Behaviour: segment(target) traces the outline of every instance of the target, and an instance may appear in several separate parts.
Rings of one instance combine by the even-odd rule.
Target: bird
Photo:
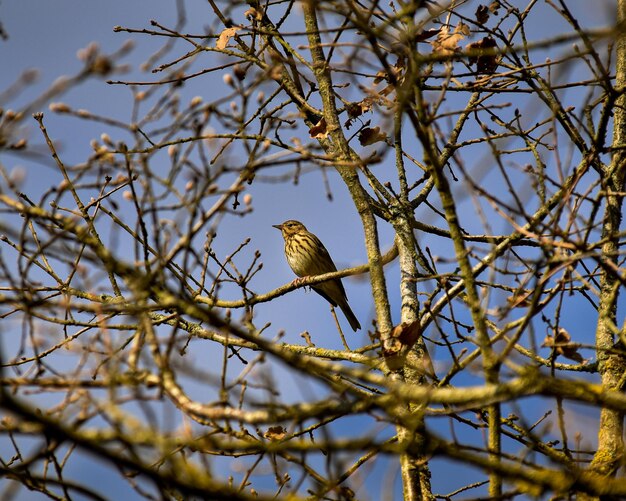
[[[284,239],[284,252],[289,265],[294,273],[300,278],[320,275],[338,270],[337,269],[329,253],[317,236],[310,232],[301,222],[294,220],[288,220],[283,223],[271,226],[280,230]],[[340,308],[354,331],[361,329],[360,323],[349,306],[345,290],[340,279],[336,278],[311,286],[314,290],[329,302],[332,306]]]

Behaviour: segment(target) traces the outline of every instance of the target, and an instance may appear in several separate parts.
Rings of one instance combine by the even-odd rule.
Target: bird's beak
[[[278,224],[280,225],[272,225],[273,227],[282,231],[282,224]]]

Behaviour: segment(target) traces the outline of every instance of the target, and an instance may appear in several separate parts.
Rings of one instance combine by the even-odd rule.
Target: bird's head
[[[288,220],[283,223],[278,225],[273,225],[273,227],[279,229],[281,232],[283,237],[286,239],[296,234],[307,231],[304,225],[298,221],[294,220]]]

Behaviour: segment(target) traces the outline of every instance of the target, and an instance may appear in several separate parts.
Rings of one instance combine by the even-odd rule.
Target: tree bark
[[[616,91],[621,94],[616,98],[614,109],[613,157],[603,176],[602,182],[606,194],[602,233],[603,244],[601,258],[603,265],[601,277],[600,299],[596,332],[596,348],[602,385],[606,389],[620,389],[626,368],[626,359],[622,354],[624,347],[618,353],[611,351],[615,344],[617,302],[620,288],[620,278],[617,272],[616,260],[619,249],[619,232],[622,218],[621,213],[623,204],[624,174],[626,167],[626,108],[626,100],[623,92],[626,84],[626,36],[620,32],[616,46]],[[598,447],[589,468],[599,474],[605,476],[614,476],[622,461],[624,451],[623,432],[623,413],[604,408],[601,411],[598,438]],[[618,26],[622,26],[626,18],[626,0],[618,0]],[[599,499],[583,495],[582,499]]]

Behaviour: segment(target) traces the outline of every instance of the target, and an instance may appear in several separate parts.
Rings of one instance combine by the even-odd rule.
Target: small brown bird
[[[302,223],[294,220],[288,220],[281,224],[272,226],[281,231],[285,244],[284,250],[288,263],[295,274],[299,277],[316,276],[338,270],[337,269],[328,252],[322,243],[314,234],[310,233]],[[360,329],[361,325],[350,308],[344,288],[340,279],[338,278],[313,285],[312,288],[332,305],[341,309],[354,331]]]

